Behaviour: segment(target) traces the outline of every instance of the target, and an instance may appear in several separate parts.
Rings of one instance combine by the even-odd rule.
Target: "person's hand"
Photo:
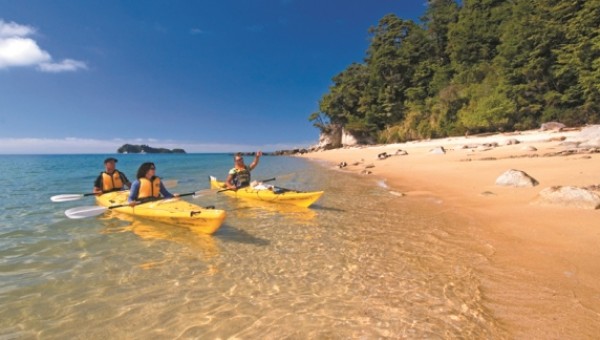
[[[262,156],[263,155],[262,151],[257,151],[256,156],[257,158]]]
[[[137,201],[131,201],[133,202],[129,202],[129,206],[133,208],[137,203]]]

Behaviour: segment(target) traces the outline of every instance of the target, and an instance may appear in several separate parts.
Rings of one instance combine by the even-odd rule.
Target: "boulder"
[[[544,189],[539,194],[535,202],[542,204],[558,205],[586,209],[596,209],[600,208],[600,195],[590,190],[571,186],[557,186]]]
[[[566,127],[564,124],[557,122],[548,122],[542,124],[540,129],[543,131],[554,130],[560,131]]]
[[[527,187],[531,187],[535,186],[539,184],[539,182],[524,172],[519,170],[510,169],[501,175],[497,178],[495,184],[499,186]]]
[[[600,125],[590,125],[582,129],[576,137],[576,139],[584,141],[587,140],[592,140],[599,139],[600,137]]]

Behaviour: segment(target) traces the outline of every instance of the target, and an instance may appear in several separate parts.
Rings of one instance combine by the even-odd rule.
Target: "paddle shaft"
[[[108,191],[106,192],[100,192],[96,193],[94,192],[82,194],[64,194],[52,196],[50,199],[54,202],[64,202],[78,200],[88,196],[99,195],[114,191]],[[164,183],[165,187],[169,188],[177,186],[178,182],[177,180],[166,180],[162,182]],[[119,191],[127,191],[125,190],[116,190]]]
[[[127,204],[123,204],[115,205],[107,207],[99,206],[90,206],[80,207],[69,209],[65,211],[65,215],[70,218],[74,219],[78,219],[90,217],[99,215],[111,209],[131,206],[128,202]],[[138,202],[135,204],[143,204],[168,199],[166,198],[159,198],[161,199],[151,200],[142,202]],[[185,196],[189,196],[195,194],[194,192],[178,195],[178,197]]]
[[[136,205],[148,203],[155,202],[162,200],[169,199],[169,198],[163,197],[153,200],[143,201],[135,201],[136,203]],[[125,204],[115,205],[107,207],[107,209],[111,209],[116,208],[130,206],[130,204],[129,203]],[[197,192],[190,192],[188,193],[180,194],[176,196],[170,198],[173,198],[188,196],[194,195]]]

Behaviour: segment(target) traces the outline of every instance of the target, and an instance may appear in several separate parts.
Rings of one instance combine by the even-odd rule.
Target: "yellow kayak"
[[[165,199],[137,205],[134,207],[127,206],[110,209],[117,212],[159,221],[162,222],[186,227],[196,232],[207,234],[212,234],[219,229],[225,218],[226,214],[224,210],[211,209],[207,209],[178,198],[172,199]],[[128,190],[109,193],[104,194],[96,198],[97,203],[104,207],[108,207],[127,203],[129,192]]]
[[[289,204],[301,207],[308,207],[318,200],[323,195],[323,191],[306,192],[291,190],[284,190],[280,192],[271,190],[262,189],[258,190],[251,187],[246,187],[236,190],[225,190],[220,192],[231,197],[248,199],[276,203]],[[210,183],[211,189],[216,189],[223,190],[225,186],[224,182],[219,181],[214,177],[210,175]]]

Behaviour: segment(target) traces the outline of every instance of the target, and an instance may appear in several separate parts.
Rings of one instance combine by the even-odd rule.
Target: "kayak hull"
[[[206,209],[178,198],[166,199],[137,205],[133,207],[128,206],[110,209],[128,215],[145,218],[188,228],[195,232],[206,234],[212,234],[218,230],[224,221],[226,214],[224,210],[212,209]],[[126,202],[130,191],[118,191],[120,192],[107,193],[97,197],[96,200],[99,205],[106,207],[128,203]]]
[[[247,187],[236,190],[228,190],[220,191],[220,193],[231,197],[275,203],[280,204],[284,204],[307,208],[318,200],[323,195],[323,191],[304,192],[291,190],[278,193],[268,190],[258,190],[251,187]],[[225,186],[224,182],[219,181],[211,175],[210,180],[211,189],[223,190]]]

